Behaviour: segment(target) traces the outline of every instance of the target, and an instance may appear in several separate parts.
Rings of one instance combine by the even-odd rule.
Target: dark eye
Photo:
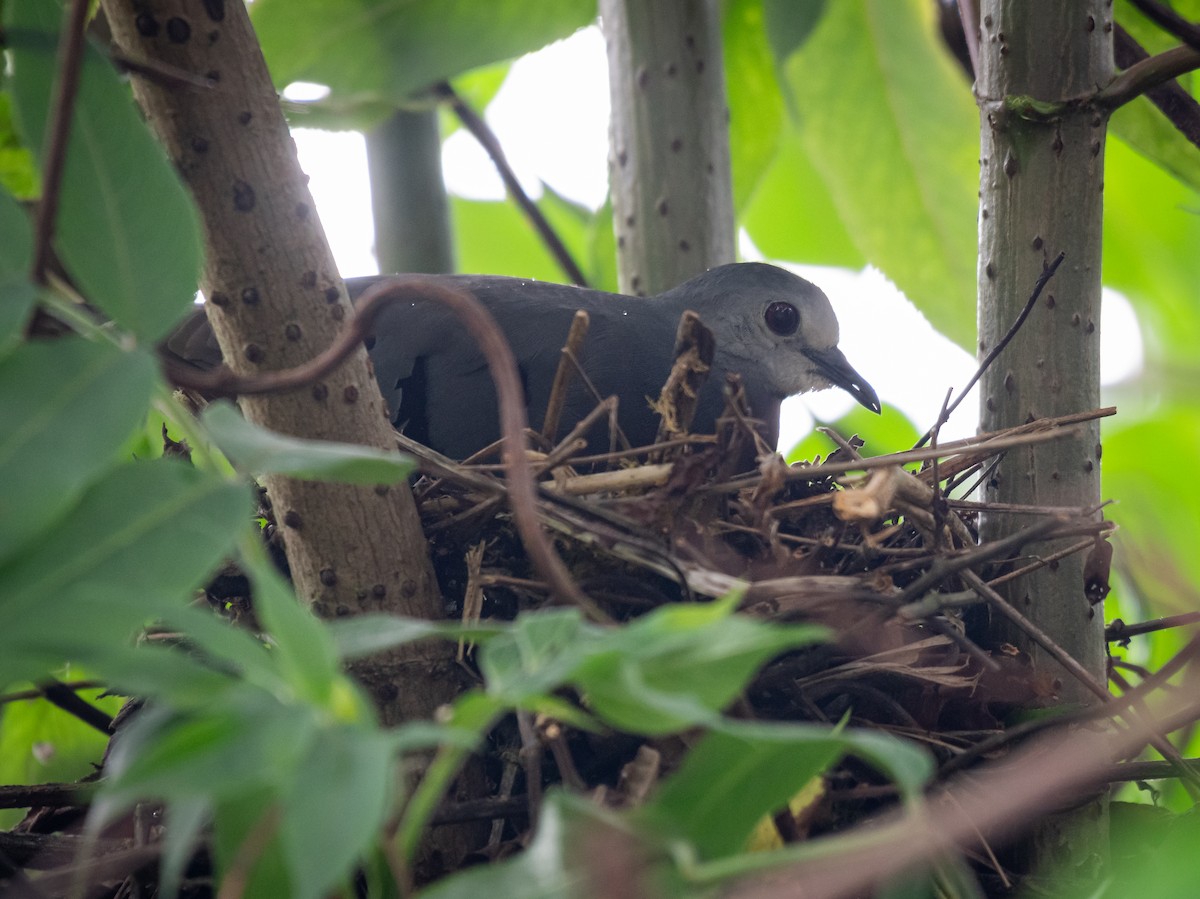
[[[779,301],[768,304],[764,312],[764,320],[771,331],[781,336],[789,336],[795,333],[799,326],[800,320],[800,315],[796,307],[786,302]]]

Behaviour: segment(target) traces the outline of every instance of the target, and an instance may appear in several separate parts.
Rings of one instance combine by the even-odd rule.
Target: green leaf
[[[195,294],[202,257],[199,220],[195,208],[166,155],[150,133],[133,102],[129,90],[97,50],[86,45],[62,183],[55,246],[65,265],[88,299],[148,344],[154,344],[190,308]],[[56,73],[56,37],[61,14],[59,5],[38,0],[11,0],[4,5],[15,114],[27,146],[40,156],[44,151],[46,125]]]
[[[372,845],[390,809],[395,790],[392,774],[395,765],[390,738],[386,734],[369,732],[359,728],[339,727],[321,731],[301,765],[302,776],[296,778],[283,798],[279,840],[295,888],[288,894],[303,899],[319,899],[334,892],[333,887],[352,876],[354,864]]]
[[[290,587],[272,566],[254,535],[244,542],[241,563],[252,581],[255,613],[274,639],[278,665],[298,696],[315,704],[330,705],[335,686],[342,676],[331,637],[313,614],[302,606]]]
[[[659,896],[681,895],[647,887],[660,885],[651,865],[664,854],[656,845],[656,834],[636,831],[621,817],[584,798],[553,789],[546,795],[533,841],[525,851],[501,862],[469,868],[438,882],[422,891],[422,899],[477,899],[481,895],[535,899],[584,899],[600,895],[622,895],[604,876],[628,875],[629,886],[646,889],[632,893]],[[633,870],[608,872],[598,864],[596,853],[602,851],[614,858],[638,860]],[[616,883],[625,884],[623,876]]]
[[[12,118],[12,99],[9,93],[0,91],[0,186],[15,197],[24,200],[34,199],[39,191],[38,181],[35,164],[31,152],[20,143]]]
[[[881,414],[877,415],[857,406],[837,421],[826,423],[838,433],[847,438],[857,435],[864,441],[863,454],[872,456],[911,449],[921,435],[907,417],[894,407],[885,405]],[[803,440],[784,454],[789,462],[811,461],[819,456],[827,458],[837,447],[829,437],[815,430]]]
[[[0,433],[0,482],[6,485],[0,496],[0,561],[8,557],[43,531],[74,503],[89,482],[115,463],[115,453],[144,418],[154,382],[155,362],[147,352],[123,352],[108,344],[86,342],[76,337],[25,344],[0,361],[0,421],[7,423]]]
[[[354,444],[302,439],[273,432],[245,420],[230,402],[218,402],[209,406],[201,416],[201,421],[219,448],[238,468],[255,476],[266,474],[282,474],[302,479],[332,481],[362,485],[394,483],[404,479],[414,468],[413,459],[399,454]]]
[[[1194,190],[1200,189],[1200,151],[1145,97],[1140,97],[1117,110],[1111,121],[1111,130],[1136,151]]]
[[[29,218],[17,202],[4,190],[0,188],[0,358],[19,341],[37,295],[28,277],[31,263],[32,233]]]
[[[327,626],[334,640],[337,652],[342,659],[354,659],[393,649],[410,643],[433,638],[479,642],[507,631],[507,626],[486,622],[468,626],[449,622],[440,622],[378,614],[364,614],[328,622]]]
[[[509,201],[473,201],[451,196],[451,210],[460,269],[464,272],[498,274],[562,283],[566,280],[565,274],[549,252],[528,219]],[[561,235],[566,243],[578,246],[583,243],[583,227],[564,216],[558,220],[574,233]]]
[[[794,795],[838,761],[844,752],[847,744],[832,727],[812,725],[791,725],[775,727],[728,722],[721,731],[708,734],[689,752],[680,768],[664,784],[643,812],[650,823],[692,843],[701,858],[710,859],[742,851],[751,832],[762,818],[787,806]]]
[[[290,784],[297,776],[316,739],[316,718],[304,706],[285,706],[255,687],[243,686],[223,694],[221,703],[195,713],[181,713],[164,706],[147,706],[125,725],[111,747],[97,815],[100,822],[142,798],[159,797],[168,801],[205,799],[217,805],[263,788],[278,790]]]
[[[1118,537],[1123,563],[1147,595],[1177,595],[1180,584],[1200,584],[1200,559],[1195,548],[1200,545],[1200,520],[1188,513],[1193,501],[1188,493],[1181,493],[1180,473],[1200,458],[1200,408],[1194,401],[1160,407],[1154,416],[1140,421],[1122,422],[1119,418],[1103,431],[1103,494],[1121,500],[1105,511],[1105,516],[1120,525]]]
[[[777,79],[761,0],[731,0],[725,6],[722,25],[729,111],[729,136],[735,211],[740,213],[748,203],[778,149],[784,118],[784,104]]]
[[[760,666],[785,650],[820,642],[826,634],[823,628],[807,625],[770,625],[731,613],[738,598],[734,597],[706,604],[671,604],[605,635],[573,673],[572,681],[582,690],[589,705],[601,717],[621,728],[649,734],[669,733],[697,723],[710,723],[711,716],[729,704]]]
[[[802,48],[780,61],[788,91],[795,102],[804,148],[827,186],[842,225],[864,255],[894,281],[938,329],[965,347],[973,347],[975,328],[978,117],[969,87],[933,31],[932,6],[924,0],[866,0],[858,3],[831,3]],[[804,17],[806,4],[786,4],[793,16]]]
[[[711,724],[761,664],[785,650],[819,641],[825,633],[818,627],[769,625],[732,614],[737,597],[713,603],[665,606],[621,628],[605,630],[584,623],[575,609],[520,615],[509,633],[490,639],[481,649],[479,662],[490,693],[513,706],[529,706],[562,686],[570,684],[582,692],[586,703],[599,717],[620,728],[646,734],[666,734],[700,723]]]
[[[483,65],[515,57],[567,36],[596,18],[596,0],[260,0],[251,7],[256,30],[277,86],[300,80],[328,85],[336,94],[348,94],[357,100],[382,98],[400,106],[409,95],[432,84]]]
[[[808,0],[799,4],[792,0],[762,0],[761,5],[772,52],[779,59],[785,59],[807,42],[825,12],[828,0]]]
[[[93,765],[102,758],[108,739],[104,734],[44,699],[23,700],[0,704],[0,783],[7,785],[78,781],[93,771]],[[76,691],[78,696],[110,715],[116,715],[124,701],[120,696],[104,695],[101,688]],[[12,827],[24,816],[24,811],[0,810],[0,826]],[[69,680],[77,680],[88,675],[72,669]],[[20,688],[12,684],[9,689]]]
[[[201,472],[174,461],[165,459],[142,463],[128,463],[115,468],[88,488],[63,524],[0,569],[0,657],[0,683],[20,677],[37,677],[72,654],[96,667],[108,656],[128,652],[125,641],[146,619],[180,606],[226,554],[252,511],[247,488]]]
[[[1195,301],[1196,284],[1200,282],[1200,255],[1194,251],[1200,244],[1200,195],[1130,149],[1117,138],[1107,142],[1105,172],[1104,283],[1123,291],[1134,304],[1146,335],[1151,373],[1162,379],[1154,385],[1168,394],[1190,399],[1195,394],[1196,346],[1200,345],[1200,320]]]
[[[851,236],[830,192],[794,127],[788,127],[783,131],[774,159],[759,180],[757,188],[742,211],[742,223],[757,248],[768,258],[858,269],[866,265],[867,258]]]

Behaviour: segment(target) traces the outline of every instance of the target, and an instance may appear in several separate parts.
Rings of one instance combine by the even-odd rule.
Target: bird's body
[[[878,412],[876,395],[837,349],[838,324],[827,298],[814,285],[782,269],[754,262],[718,267],[660,295],[645,299],[550,283],[495,276],[447,275],[436,279],[472,293],[491,312],[510,343],[520,370],[531,427],[541,428],[562,348],[576,310],[585,310],[591,320],[579,362],[600,397],[618,395],[620,428],[634,447],[653,442],[659,423],[648,402],[657,397],[671,369],[676,330],[683,311],[693,310],[714,333],[716,350],[711,372],[699,396],[691,431],[711,434],[724,407],[723,389],[727,373],[740,373],[752,415],[764,423],[763,432],[772,446],[777,436],[780,403],[786,396],[835,384],[848,390],[860,402]],[[466,457],[499,438],[496,393],[482,356],[451,311],[435,301],[392,304],[379,315],[367,344],[378,382],[397,427],[416,440],[456,459]],[[596,396],[575,377],[563,408],[560,436],[596,406]],[[196,352],[196,334],[167,340],[168,352],[198,365],[215,361]],[[601,421],[588,436],[591,450],[608,448],[607,424]],[[348,282],[355,297],[379,279],[367,278]]]

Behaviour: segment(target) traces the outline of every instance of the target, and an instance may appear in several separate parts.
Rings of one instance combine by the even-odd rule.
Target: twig
[[[1175,10],[1157,0],[1130,0],[1133,6],[1139,10],[1144,16],[1172,35],[1178,38],[1189,47],[1196,50],[1200,50],[1200,27],[1179,15]]]
[[[570,361],[571,357],[578,358],[589,326],[589,316],[585,310],[577,310],[573,318],[552,385],[541,433],[544,439],[551,444],[555,442],[563,408],[574,368]]]
[[[1121,642],[1133,637],[1167,629],[1200,623],[1200,612],[1178,614],[1135,624],[1126,624],[1120,619],[1115,620],[1105,629],[1105,637],[1107,642]]]
[[[963,29],[964,37],[971,63],[973,72],[977,74],[979,70],[979,10],[977,0],[958,0],[958,10]]]
[[[48,679],[39,683],[39,689],[47,701],[107,736],[111,736],[113,719],[105,713],[80,697],[73,689],[55,679]]]
[[[42,699],[45,695],[42,690],[36,688],[0,694],[0,705],[18,701],[24,701]],[[62,683],[61,686],[72,691],[104,688],[105,682],[93,680],[80,680]]]
[[[74,107],[79,85],[83,54],[84,31],[89,5],[88,0],[73,0],[66,15],[56,63],[58,73],[48,122],[42,169],[42,195],[38,204],[35,226],[35,242],[31,278],[37,284],[46,284],[46,271],[50,262],[52,240],[54,233]]]
[[[524,190],[512,169],[495,134],[481,117],[469,107],[446,81],[434,86],[434,94],[449,103],[463,125],[477,140],[491,159],[507,189],[537,231],[543,242],[571,282],[579,286],[588,286],[586,278],[566,247],[542,212]]]
[[[1077,435],[1072,425],[1115,414],[1115,407],[1106,407],[1059,417],[1042,419],[976,437],[942,444],[937,450],[917,449],[860,460],[843,460],[815,465],[792,465],[783,476],[789,481],[803,481],[855,471],[865,471],[928,460],[936,456],[945,458],[958,454],[969,454],[986,457],[1002,450]],[[759,480],[759,474],[749,474],[699,489],[709,492],[732,492],[755,486]]]
[[[1105,686],[1101,684],[1072,656],[1064,650],[1042,630],[1022,614],[973,571],[967,569],[962,571],[962,576],[969,586],[976,590],[997,610],[1023,631],[1036,643],[1091,692],[1105,702],[1109,702],[1112,698]]]
[[[1124,70],[1094,97],[1095,104],[1107,110],[1114,110],[1155,88],[1173,80],[1179,76],[1200,67],[1200,50],[1187,46],[1180,46],[1148,58]]]
[[[1089,548],[1094,545],[1094,537],[1071,545],[1055,552],[1044,556],[1039,556],[1035,562],[994,578],[988,581],[990,586],[996,587],[1029,573],[1043,568],[1052,563]]]
[[[1200,103],[1176,81],[1172,79],[1146,92],[1146,96],[1182,135],[1196,146],[1200,148]],[[1117,24],[1114,33],[1114,55],[1116,63],[1121,69],[1128,69],[1150,56],[1126,30]]]
[[[521,746],[519,752],[519,758],[526,777],[526,794],[531,828],[536,828],[542,797],[542,762],[544,755],[544,747],[537,733],[531,712],[524,710],[517,710],[518,729],[521,739]]]
[[[945,418],[949,418],[995,360],[1016,335],[1031,312],[1045,286],[1055,273],[1065,257],[1065,253],[1060,252],[1054,260],[1044,267],[1025,305],[1007,332],[990,352],[983,359],[972,377],[945,411]],[[914,449],[919,449],[929,441],[933,432],[932,428],[915,444]]]

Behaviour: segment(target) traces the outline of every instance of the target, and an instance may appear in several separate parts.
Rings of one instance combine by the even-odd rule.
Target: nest
[[[703,601],[737,591],[742,613],[766,620],[820,622],[835,635],[829,644],[784,655],[761,671],[732,713],[760,719],[838,723],[881,729],[925,744],[948,773],[1000,748],[1008,738],[1002,723],[1012,708],[1053,703],[1063,682],[1011,645],[983,647],[976,642],[991,614],[1021,617],[996,590],[1010,580],[1078,552],[1104,557],[1109,526],[1093,510],[1022,509],[1022,526],[1004,539],[980,545],[976,525],[981,514],[1016,511],[967,499],[1008,449],[1078,435],[1078,424],[1112,412],[1105,410],[1032,423],[966,440],[872,458],[860,456],[861,442],[826,431],[836,448],[827,458],[789,465],[777,454],[764,454],[751,474],[731,475],[729,464],[758,439],[735,398],[715,437],[671,437],[652,447],[597,456],[571,456],[571,437],[528,458],[540,485],[533,497],[537,515],[593,618],[619,623],[668,602]],[[414,488],[449,615],[464,621],[513,617],[562,598],[530,561],[510,510],[520,500],[507,488],[497,445],[458,465],[402,438],[402,448],[419,458],[422,473]],[[547,778],[605,794],[614,805],[638,801],[624,785],[640,783],[647,763],[659,777],[683,749],[674,741],[574,734],[553,722],[542,722],[539,738],[553,750]],[[889,801],[893,788],[851,760],[832,772],[822,801],[790,825],[792,838],[836,829]],[[496,736],[494,782],[513,786],[518,748],[527,740],[502,728]],[[525,831],[525,810],[519,810],[487,854],[518,844]],[[501,792],[490,809],[507,808],[511,793]],[[1096,576],[1093,591],[1105,590],[1107,569]],[[449,807],[445,820],[460,819]]]

